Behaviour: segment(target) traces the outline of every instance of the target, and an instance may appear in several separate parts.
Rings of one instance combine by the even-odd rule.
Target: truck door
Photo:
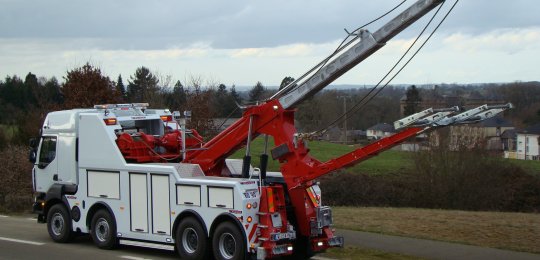
[[[58,170],[58,160],[56,159],[57,145],[57,136],[42,136],[39,149],[38,154],[35,170],[36,192],[47,192],[50,187],[54,183],[54,179],[57,178]]]

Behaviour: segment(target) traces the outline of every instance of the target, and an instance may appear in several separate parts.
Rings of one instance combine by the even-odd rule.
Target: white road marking
[[[0,237],[0,240],[12,242],[21,243],[25,244],[36,245],[40,246],[46,244],[44,243],[37,242],[25,240],[14,239],[12,238]]]
[[[150,260],[152,259],[146,258],[137,257],[131,256],[127,256],[123,255],[125,256],[120,256],[120,258],[135,260]]]
[[[0,215],[0,217],[5,218],[10,217],[5,215]]]

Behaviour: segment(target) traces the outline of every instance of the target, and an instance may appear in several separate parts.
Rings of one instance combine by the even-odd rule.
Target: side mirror
[[[29,158],[28,158],[30,162],[34,164],[36,162],[37,156],[37,152],[35,148],[34,148],[32,149],[31,149],[29,154]]]
[[[29,141],[29,146],[34,149],[36,149],[38,144],[38,139],[36,138],[31,138]]]

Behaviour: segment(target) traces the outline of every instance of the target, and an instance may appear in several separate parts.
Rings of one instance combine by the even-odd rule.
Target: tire
[[[189,217],[182,219],[176,231],[175,238],[176,249],[181,259],[207,259],[209,254],[208,253],[208,239],[204,230],[200,223],[196,219],[192,217]]]
[[[72,223],[69,212],[63,204],[59,203],[52,206],[49,210],[47,216],[47,228],[49,235],[53,241],[60,243],[67,243],[73,241],[74,233],[72,229]]]
[[[213,235],[212,242],[212,247],[215,259],[222,260],[244,260],[246,255],[246,245],[245,240],[237,226],[230,222],[227,221],[220,224],[216,229]]]
[[[91,222],[91,236],[95,244],[98,248],[105,249],[114,249],[118,244],[118,240],[116,236],[116,224],[114,219],[108,211],[104,209],[99,209],[93,216]]]

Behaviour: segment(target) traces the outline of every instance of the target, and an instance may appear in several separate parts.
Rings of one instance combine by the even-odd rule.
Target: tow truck
[[[44,223],[52,240],[63,243],[71,241],[77,233],[90,234],[95,244],[101,249],[111,249],[120,244],[172,250],[176,250],[182,259],[244,259],[248,258],[265,259],[277,257],[308,258],[331,247],[343,246],[343,238],[334,233],[331,207],[323,205],[317,178],[334,171],[354,165],[417,135],[445,126],[481,121],[512,107],[511,104],[492,106],[485,105],[463,112],[457,108],[428,109],[395,122],[399,132],[336,158],[323,162],[311,157],[305,136],[298,133],[294,125],[294,116],[297,106],[385,45],[387,41],[443,2],[443,0],[419,0],[374,33],[364,30],[357,35],[356,43],[320,68],[301,84],[286,87],[268,99],[244,108],[243,115],[239,120],[207,142],[194,130],[185,129],[185,121],[189,115],[162,109],[149,109],[147,103],[97,105],[93,108],[77,109],[52,112],[45,118],[39,139],[33,142],[30,159],[35,165],[32,171],[33,185],[36,195],[33,211],[37,213],[39,222]],[[265,148],[258,168],[252,167],[250,143],[259,136],[265,139]],[[269,156],[280,163],[280,172],[267,172]],[[245,147],[244,159],[229,159],[230,155]]]

